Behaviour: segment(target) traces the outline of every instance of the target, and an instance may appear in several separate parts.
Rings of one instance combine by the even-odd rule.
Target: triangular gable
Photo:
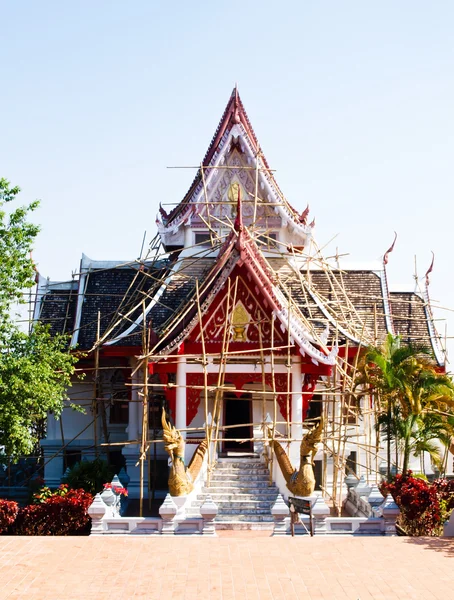
[[[204,174],[199,170],[194,181],[182,202],[169,215],[161,208],[157,223],[161,236],[165,237],[176,233],[183,224],[190,224],[194,228],[207,226],[207,220],[214,229],[222,222],[228,226],[235,218],[235,207],[229,196],[232,184],[241,186],[245,222],[247,226],[253,221],[259,227],[266,225],[266,229],[291,224],[293,235],[301,238],[296,245],[304,245],[307,237],[311,232],[311,227],[306,224],[308,213],[307,209],[301,214],[292,208],[281,192],[263,154],[260,150],[258,142],[236,88],[232,94],[203,162]],[[173,242],[169,239],[165,243],[171,246]],[[258,168],[258,181],[256,181],[256,168]],[[257,208],[254,207],[257,192]]]
[[[230,348],[244,346],[244,349],[256,350],[269,348],[272,342],[279,347],[287,346],[288,337],[279,326],[280,322],[274,317],[272,308],[267,300],[262,295],[259,288],[252,280],[251,274],[245,265],[240,266],[237,262],[229,277],[230,285],[226,282],[211,303],[202,319],[202,329],[199,321],[188,337],[190,341],[200,344],[204,341],[207,352],[223,343],[226,323],[231,322],[231,333],[228,342]],[[274,322],[274,332],[271,331]]]

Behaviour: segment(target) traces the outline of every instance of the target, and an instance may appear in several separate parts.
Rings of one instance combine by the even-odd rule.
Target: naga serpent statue
[[[199,474],[207,448],[207,443],[204,439],[198,446],[187,468],[185,467],[184,458],[185,442],[180,432],[166,420],[165,410],[163,408],[161,423],[162,421],[164,443],[171,460],[170,475],[169,473],[168,485],[171,496],[181,496],[189,494],[193,488],[193,483]]]
[[[317,450],[317,444],[321,441],[324,423],[322,417],[319,422],[302,438],[300,449],[300,466],[298,471],[294,469],[285,451],[279,442],[274,439],[273,448],[275,453],[280,467],[287,483],[287,488],[296,496],[311,496],[315,489],[315,478],[313,468],[314,463],[313,460]]]

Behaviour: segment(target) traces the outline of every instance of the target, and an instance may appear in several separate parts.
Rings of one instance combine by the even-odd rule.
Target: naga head
[[[173,460],[174,455],[180,457],[184,457],[184,440],[180,432],[166,420],[166,415],[165,410],[163,407],[161,421],[163,429],[163,433],[164,445],[165,449]]]
[[[312,428],[308,431],[302,439],[300,451],[300,456],[306,456],[312,453],[316,454],[317,448],[317,444],[322,440],[324,421],[323,417],[320,417],[319,422]]]

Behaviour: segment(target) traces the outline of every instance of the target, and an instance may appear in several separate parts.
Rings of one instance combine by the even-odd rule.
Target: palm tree
[[[433,427],[438,418],[438,432],[451,438],[452,426],[447,422],[454,406],[454,385],[449,375],[440,372],[429,350],[425,347],[401,344],[401,337],[388,334],[384,343],[378,347],[371,346],[366,349],[359,363],[355,386],[364,388],[362,393],[373,392],[378,400],[380,413],[378,422],[384,425],[387,437],[388,478],[390,474],[391,456],[391,442],[394,437],[402,447],[402,471],[407,472],[412,450],[421,451],[424,446],[428,452],[431,448],[435,457],[429,424]],[[415,447],[414,439],[420,439]],[[426,421],[426,430],[423,429]],[[441,430],[444,423],[443,433]]]

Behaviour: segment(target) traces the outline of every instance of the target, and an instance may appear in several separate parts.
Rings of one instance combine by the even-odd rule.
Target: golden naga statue
[[[309,431],[302,439],[300,449],[300,464],[299,471],[293,468],[291,463],[285,451],[279,442],[274,439],[273,448],[275,453],[280,467],[287,483],[287,488],[296,496],[311,496],[315,489],[315,478],[313,468],[314,463],[313,460],[317,451],[317,445],[321,440],[323,432],[323,418],[321,418],[318,424]]]
[[[184,458],[185,442],[180,432],[166,420],[165,411],[163,408],[161,421],[163,429],[163,436],[165,444],[165,449],[169,454],[172,463],[168,481],[169,491],[172,496],[180,496],[189,494],[193,488],[193,483],[199,474],[207,448],[207,443],[205,439],[199,444],[187,468],[185,467]]]

